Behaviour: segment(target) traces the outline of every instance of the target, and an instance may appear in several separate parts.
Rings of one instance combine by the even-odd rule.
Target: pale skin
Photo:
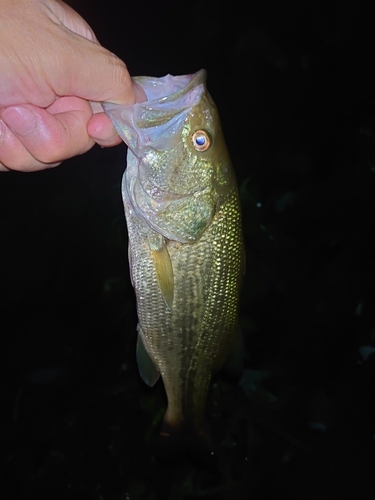
[[[102,111],[100,102],[114,102],[120,104],[131,104],[145,99],[142,89],[134,84],[123,61],[100,45],[89,25],[71,8],[60,0],[0,0],[0,170],[36,171],[56,166],[66,159],[86,152],[96,143],[104,147],[113,146],[121,142],[110,121]]]

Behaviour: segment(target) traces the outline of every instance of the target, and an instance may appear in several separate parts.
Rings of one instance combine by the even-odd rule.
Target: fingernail
[[[3,111],[1,117],[2,119],[13,133],[21,136],[25,136],[33,132],[36,126],[36,117],[32,111],[28,108],[21,106],[16,106],[7,108]]]

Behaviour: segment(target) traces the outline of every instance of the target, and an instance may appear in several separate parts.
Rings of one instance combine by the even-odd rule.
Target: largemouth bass
[[[191,436],[191,431],[205,440],[207,436],[204,414],[207,395],[212,376],[224,363],[236,335],[239,297],[244,265],[244,254],[239,197],[236,180],[221,128],[217,109],[206,88],[206,72],[202,70],[193,75],[134,78],[146,94],[148,101],[128,106],[105,104],[104,109],[128,147],[127,166],[123,179],[122,192],[128,229],[130,273],[137,300],[138,326],[137,359],[141,377],[151,387],[161,374],[167,396],[168,403],[161,434],[165,438],[177,433],[186,437]]]

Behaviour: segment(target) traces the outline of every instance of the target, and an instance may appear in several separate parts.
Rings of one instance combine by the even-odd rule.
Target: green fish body
[[[181,429],[194,429],[200,436],[205,434],[205,404],[212,376],[224,364],[233,343],[238,323],[238,303],[244,267],[244,254],[239,197],[236,180],[221,128],[217,109],[206,88],[206,72],[202,70],[195,74],[175,77],[168,75],[162,78],[140,77],[135,79],[144,89],[148,100],[131,106],[105,105],[105,111],[128,146],[127,167],[123,179],[122,190],[129,237],[129,258],[132,282],[136,295],[139,324],[138,331],[137,358],[141,376],[148,385],[153,385],[161,374],[168,400],[162,435],[168,436]]]

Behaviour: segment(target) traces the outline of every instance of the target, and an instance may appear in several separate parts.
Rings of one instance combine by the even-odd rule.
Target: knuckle
[[[11,170],[22,172],[29,172],[44,169],[58,164],[61,160],[59,157],[59,152],[56,153],[55,149],[53,148],[49,150],[48,146],[51,141],[46,141],[42,144],[46,147],[38,148],[43,154],[36,154],[33,149],[28,147],[25,140],[25,144],[10,131],[8,127],[0,119],[0,171]]]
[[[135,102],[135,96],[132,78],[129,73],[127,67],[123,61],[114,56],[113,62],[114,64],[113,69],[114,73],[113,78],[118,85],[117,94],[121,94],[124,102],[125,103],[131,104]]]

